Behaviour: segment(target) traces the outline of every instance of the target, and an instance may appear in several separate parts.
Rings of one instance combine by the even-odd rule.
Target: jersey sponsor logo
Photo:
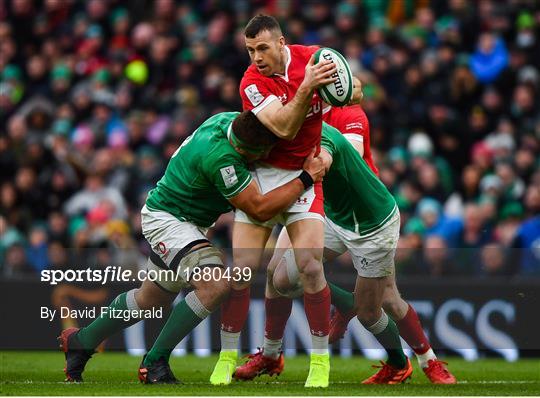
[[[230,188],[234,186],[238,181],[238,177],[237,177],[235,169],[233,165],[232,165],[220,169],[221,174],[226,188]]]
[[[244,90],[248,98],[255,107],[261,103],[264,99],[263,95],[260,93],[256,85],[254,84],[250,84],[252,85],[247,86]]]
[[[308,202],[308,198],[306,197],[298,197],[296,203],[299,204],[307,204]]]
[[[288,98],[286,93],[281,94],[283,95],[278,96],[278,100],[279,99],[281,103],[285,103],[287,101],[287,97]]]
[[[360,122],[354,122],[352,123],[346,124],[345,128],[346,130],[355,129],[361,129],[363,130],[364,128],[363,124]]]

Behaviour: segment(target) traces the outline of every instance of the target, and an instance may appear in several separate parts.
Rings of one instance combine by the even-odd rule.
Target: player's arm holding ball
[[[305,68],[305,77],[296,94],[292,100],[283,106],[280,101],[273,100],[270,104],[257,114],[259,120],[280,138],[288,140],[293,140],[304,122],[307,113],[311,105],[314,90],[319,87],[334,82],[336,77],[332,77],[336,69],[335,65],[330,61],[325,60],[316,64],[314,56],[312,56]]]
[[[263,124],[273,132],[277,137],[287,140],[294,140],[303,123],[312,103],[314,90],[321,86],[326,85],[335,81],[336,65],[327,59],[317,63],[312,56],[305,66],[303,79],[299,86],[295,88],[293,96],[283,104],[280,97],[282,93],[282,84],[291,85],[292,81],[289,73],[294,73],[289,69],[300,67],[292,59],[293,55],[287,47],[280,27],[275,19],[264,16],[260,16],[252,19],[245,30],[245,44],[252,64],[245,73],[240,85],[240,92],[244,105],[244,110],[252,110]]]

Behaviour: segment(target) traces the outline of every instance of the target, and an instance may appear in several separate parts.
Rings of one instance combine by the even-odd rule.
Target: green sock
[[[334,306],[343,314],[347,314],[354,310],[354,295],[350,292],[343,289],[338,286],[328,282],[329,287],[331,292],[331,301]]]
[[[387,352],[388,356],[387,363],[395,367],[400,369],[405,367],[407,363],[407,359],[402,348],[398,328],[394,321],[383,312],[383,314],[379,320],[372,326],[367,328],[374,336]]]
[[[125,311],[135,308],[128,308],[127,301],[127,296],[129,292],[124,292],[117,296],[108,307],[110,311],[104,312],[101,316],[97,318],[89,325],[80,329],[76,336],[84,349],[89,350],[94,350],[103,340],[119,331],[132,325],[138,322],[141,319],[133,318],[126,322],[122,317],[111,317],[112,313],[111,309]]]
[[[146,366],[150,365],[162,357],[168,361],[171,353],[178,343],[196,327],[210,313],[199,301],[194,292],[190,292],[185,299],[175,306],[168,319],[152,347],[145,357],[144,364]]]

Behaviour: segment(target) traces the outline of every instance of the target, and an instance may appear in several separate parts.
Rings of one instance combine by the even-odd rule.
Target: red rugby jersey
[[[248,67],[240,83],[240,92],[244,110],[251,110],[256,114],[277,98],[284,105],[292,100],[304,78],[306,65],[311,57],[317,50],[318,46],[286,45],[285,50],[288,54],[288,59],[285,69],[285,75],[273,75],[268,77],[261,74],[253,63]],[[318,153],[320,148],[322,121],[322,101],[316,91],[311,102],[311,107],[304,122],[295,138],[290,141],[280,140],[270,153],[265,162],[275,167],[294,170],[301,169],[304,161],[315,145]]]
[[[363,142],[364,152],[363,158],[372,171],[379,177],[379,172],[373,161],[370,146],[370,139],[369,122],[367,117],[360,105],[351,105],[353,106],[339,107],[334,107],[326,108],[323,114],[323,121],[331,125],[337,129],[348,138]]]

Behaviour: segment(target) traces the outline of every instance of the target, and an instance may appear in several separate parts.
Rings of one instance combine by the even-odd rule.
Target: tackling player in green
[[[176,151],[169,162],[165,174],[148,196],[146,203],[141,212],[143,233],[152,249],[148,264],[148,270],[170,270],[173,274],[154,281],[145,280],[140,287],[121,294],[111,302],[109,309],[119,311],[139,311],[170,305],[181,290],[188,287],[194,288],[173,310],[152,348],[145,356],[139,370],[139,379],[145,383],[177,383],[169,365],[169,357],[174,347],[227,297],[230,287],[224,272],[219,272],[220,278],[212,278],[208,281],[192,277],[196,273],[208,268],[225,270],[220,251],[212,246],[206,237],[207,230],[215,223],[219,216],[235,208],[241,209],[255,219],[265,221],[286,209],[313,183],[321,180],[324,172],[321,159],[313,157],[314,149],[304,163],[304,171],[295,179],[263,195],[248,170],[248,163],[265,157],[277,141],[277,137],[262,124],[252,112],[232,112],[215,115],[202,124]],[[108,311],[82,329],[68,328],[61,333],[59,341],[66,358],[66,381],[80,381],[86,364],[101,341],[115,333],[139,321],[136,317],[128,321],[110,316],[116,311]]]

